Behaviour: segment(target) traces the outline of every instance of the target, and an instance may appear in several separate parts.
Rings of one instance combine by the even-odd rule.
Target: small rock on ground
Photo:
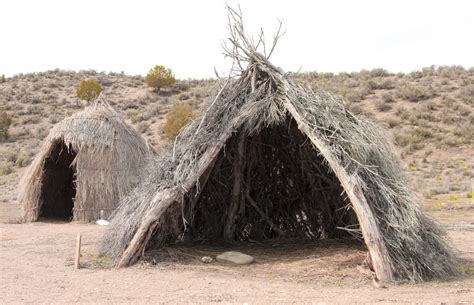
[[[238,265],[245,265],[253,263],[255,261],[254,257],[251,256],[240,252],[233,251],[229,251],[221,254],[217,256],[216,257],[217,262],[225,264]]]
[[[211,263],[213,262],[213,258],[208,256],[203,256],[201,259],[202,262],[205,263]]]

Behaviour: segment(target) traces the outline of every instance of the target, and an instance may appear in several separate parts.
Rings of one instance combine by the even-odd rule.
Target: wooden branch
[[[284,236],[285,234],[266,214],[258,207],[257,203],[253,200],[248,192],[247,191],[246,197],[251,206],[259,213],[262,218],[263,219],[269,224],[271,229],[276,232],[279,236]]]
[[[284,102],[285,107],[290,113],[298,124],[298,128],[308,137],[326,160],[340,182],[350,200],[359,222],[364,239],[372,258],[374,269],[379,280],[383,282],[387,282],[392,281],[393,277],[392,265],[391,260],[374,215],[363,193],[361,186],[355,181],[348,176],[346,171],[332,155],[327,146],[319,139],[305,122],[303,118],[288,98]]]
[[[76,241],[75,255],[74,264],[74,269],[77,270],[80,268],[80,259],[81,253],[80,255],[81,249],[81,235],[80,232],[77,236]]]
[[[234,159],[233,173],[234,179],[231,201],[227,214],[227,218],[224,229],[223,236],[225,240],[232,241],[234,240],[235,232],[235,222],[237,218],[242,195],[243,176],[244,166],[245,152],[245,148],[246,132],[241,131],[238,137],[237,150]]]
[[[280,33],[282,26],[282,22],[283,21],[279,20],[279,26],[277,31],[275,35],[273,40],[273,44],[269,54],[265,57],[269,60],[275,48],[280,37],[282,37],[284,34],[285,33],[281,34]]]
[[[116,268],[126,267],[136,261],[141,256],[145,249],[146,245],[151,237],[155,229],[159,224],[158,222],[170,206],[177,201],[181,192],[188,193],[191,189],[205,172],[212,165],[226,141],[231,136],[235,126],[230,125],[222,134],[214,146],[208,148],[205,154],[200,158],[198,168],[194,174],[184,181],[182,187],[173,189],[167,189],[156,194],[152,201],[153,208],[149,211],[141,223],[128,246],[122,255],[116,266]]]

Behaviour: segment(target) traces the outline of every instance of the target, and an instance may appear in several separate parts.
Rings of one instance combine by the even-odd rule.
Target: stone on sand
[[[217,256],[216,257],[217,262],[225,264],[236,265],[245,265],[253,263],[255,260],[252,256],[239,252],[233,251],[229,251],[221,254]]]

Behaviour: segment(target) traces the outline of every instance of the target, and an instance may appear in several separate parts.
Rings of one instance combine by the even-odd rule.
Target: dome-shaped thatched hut
[[[20,184],[20,203],[22,204],[24,221],[35,221],[40,217],[70,219],[81,221],[91,221],[99,219],[100,211],[104,210],[104,216],[108,217],[114,210],[118,204],[120,198],[127,194],[137,184],[140,171],[148,158],[150,150],[145,140],[131,127],[118,114],[101,96],[97,102],[81,111],[61,121],[52,128],[41,149],[24,175]]]
[[[244,35],[238,14],[231,12],[237,23],[231,26],[231,41],[233,45],[226,54],[235,59],[239,68],[237,77],[225,80],[216,96],[209,101],[201,119],[195,121],[183,129],[173,145],[151,165],[156,167],[133,192],[122,200],[102,241],[101,250],[116,261],[117,267],[127,266],[141,257],[145,251],[181,240],[258,240],[281,237],[301,237],[315,240],[327,238],[342,238],[355,235],[367,246],[377,277],[383,281],[410,279],[417,280],[446,277],[456,273],[456,258],[445,239],[443,230],[420,210],[415,193],[410,189],[394,147],[381,127],[364,118],[355,116],[345,108],[342,100],[328,93],[303,86],[269,62]]]

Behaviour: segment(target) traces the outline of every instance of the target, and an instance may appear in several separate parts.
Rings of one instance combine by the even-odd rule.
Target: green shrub
[[[102,89],[101,85],[91,78],[90,80],[81,80],[79,86],[76,90],[76,94],[81,100],[85,100],[89,103],[96,99],[100,94],[102,90]]]
[[[154,68],[150,69],[145,79],[146,84],[150,87],[155,88],[156,92],[160,92],[161,88],[174,84],[176,81],[172,70],[162,65],[156,65]]]
[[[9,138],[9,133],[8,133],[10,125],[12,124],[12,117],[7,112],[3,111],[1,112],[0,113],[0,139],[1,141],[5,140]]]
[[[4,75],[2,75],[4,74],[0,75],[0,83],[2,83],[6,82],[6,79]]]
[[[173,140],[179,133],[182,127],[184,126],[197,116],[194,112],[191,105],[187,103],[181,103],[183,104],[178,104],[172,107],[166,116],[166,120],[164,126],[164,131],[165,135],[168,139]]]
[[[407,100],[412,102],[416,102],[427,99],[433,97],[433,89],[422,86],[411,85],[407,85],[401,88],[400,88],[398,93],[400,97]]]

